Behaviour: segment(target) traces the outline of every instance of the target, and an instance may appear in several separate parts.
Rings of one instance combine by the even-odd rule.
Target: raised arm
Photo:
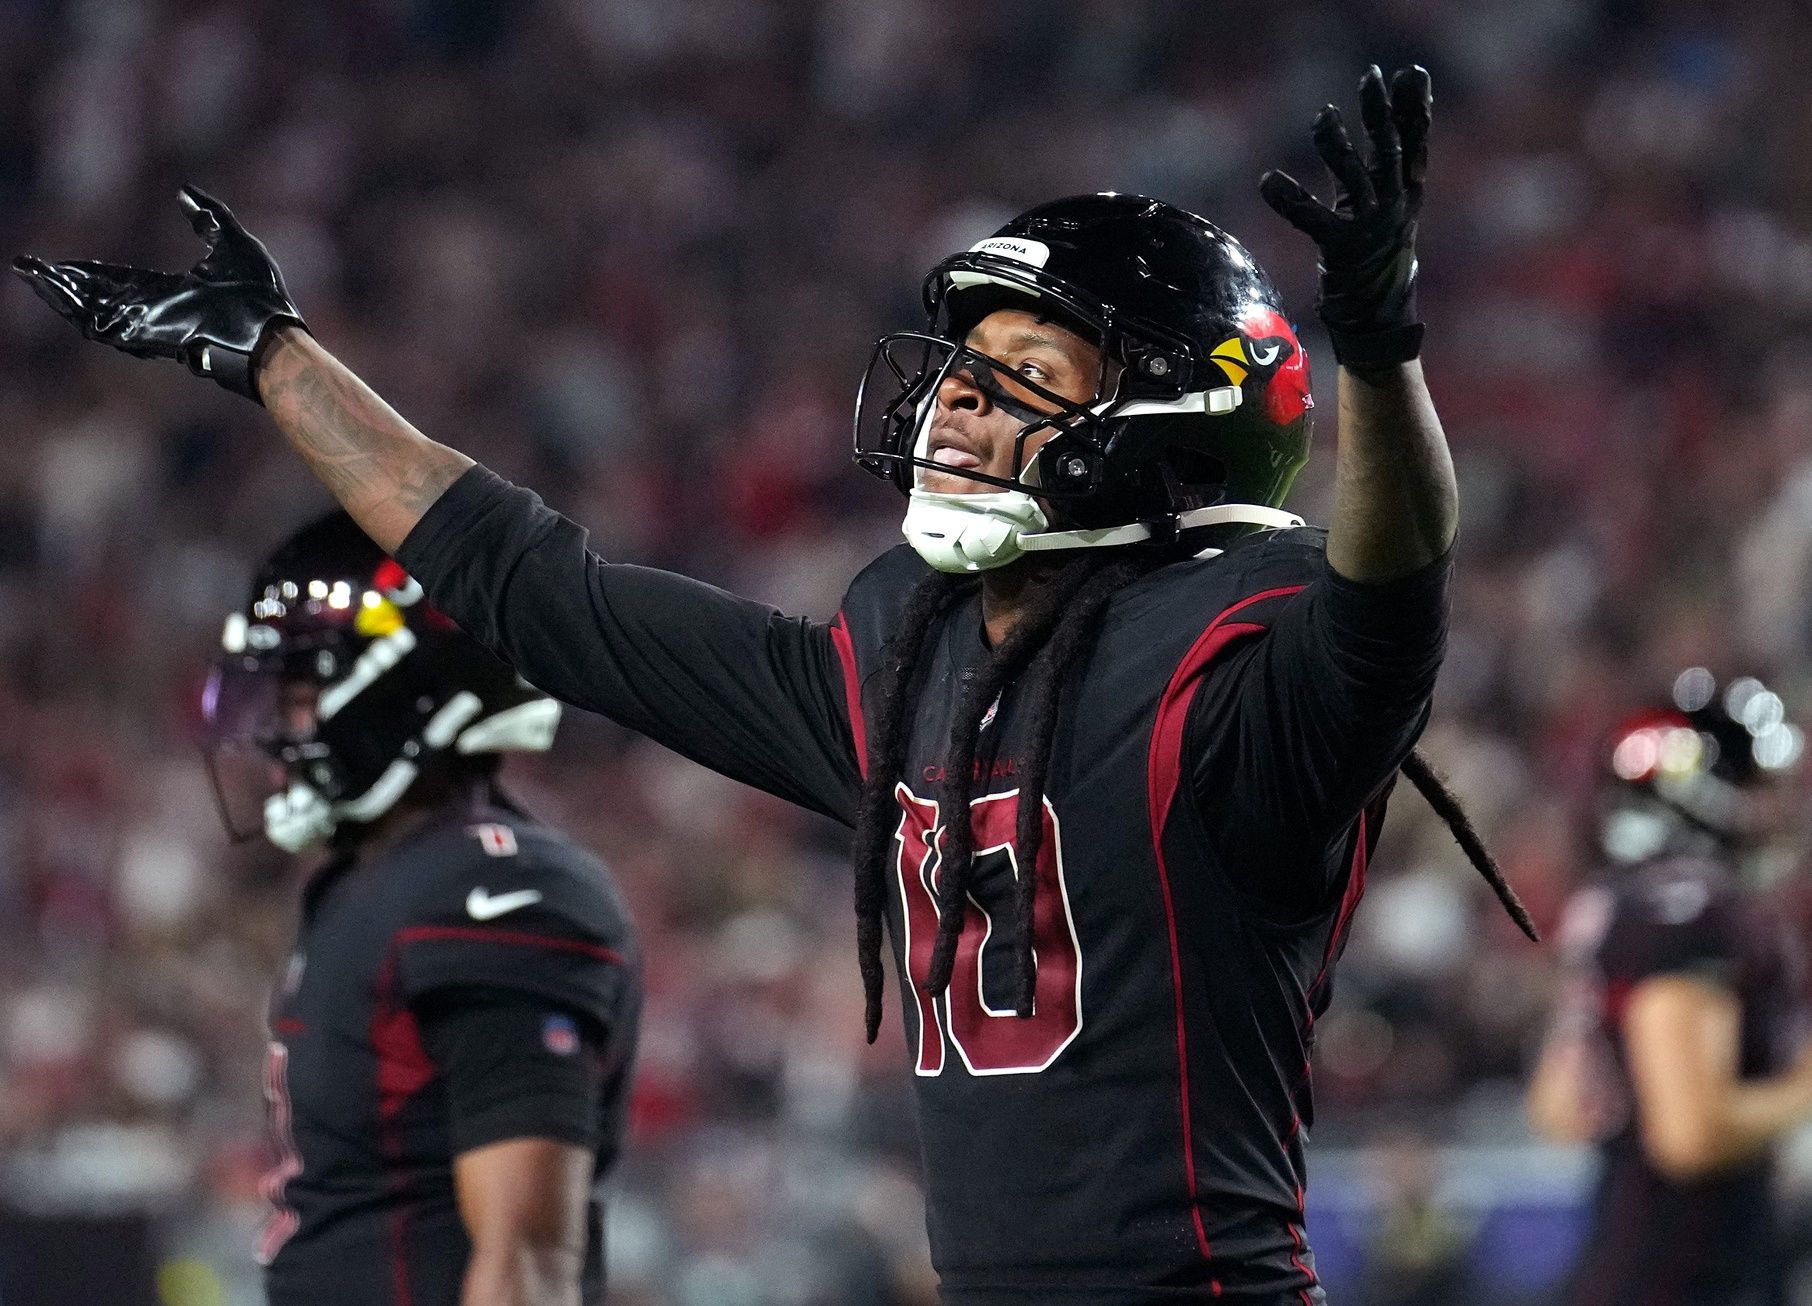
[[[284,324],[275,328],[254,375],[261,399],[282,432],[320,480],[380,547],[393,556],[426,511],[474,463],[470,458],[423,435],[301,327]]]
[[[1339,575],[1358,582],[1388,581],[1418,570],[1449,550],[1457,528],[1457,490],[1447,445],[1417,361],[1424,332],[1417,313],[1415,236],[1422,200],[1433,101],[1427,71],[1416,66],[1396,73],[1388,89],[1375,65],[1360,82],[1361,107],[1369,160],[1354,147],[1337,107],[1325,106],[1312,127],[1313,142],[1333,177],[1334,204],[1324,206],[1286,173],[1267,173],[1261,187],[1266,202],[1318,244],[1322,285],[1318,305],[1339,362],[1339,425],[1334,506],[1328,541],[1328,560]]]
[[[310,336],[271,255],[223,203],[189,185],[178,196],[195,232],[209,246],[202,260],[182,274],[87,261],[51,262],[26,255],[13,260],[14,271],[85,336],[135,356],[173,358],[235,393],[264,404],[315,474],[378,544],[392,554],[428,507],[473,461],[421,434]]]
[[[1453,466],[1417,361],[1424,332],[1416,311],[1416,225],[1421,206],[1432,98],[1426,70],[1404,69],[1387,85],[1375,66],[1361,79],[1360,94],[1369,158],[1362,158],[1332,104],[1316,115],[1312,140],[1334,179],[1333,203],[1325,206],[1283,172],[1267,173],[1260,188],[1268,204],[1317,244],[1320,274],[1319,310],[1340,364],[1335,502],[1323,561],[1297,577],[1262,641],[1227,658],[1218,677],[1192,703],[1189,725],[1198,802],[1230,804],[1250,819],[1236,821],[1234,876],[1293,916],[1337,900],[1357,820],[1404,762],[1426,721],[1446,635],[1448,555],[1458,524]],[[1279,555],[1296,546],[1278,540]]]
[[[671,574],[610,565],[589,552],[583,531],[413,427],[310,336],[271,255],[218,200],[185,186],[181,200],[208,253],[184,274],[81,261],[14,260],[15,272],[85,336],[136,356],[169,358],[266,407],[310,468],[374,541],[412,570],[441,609],[546,693],[612,717],[711,768],[843,820],[851,814],[857,769],[845,680],[828,626],[783,618],[770,609]]]
[[[1339,428],[1335,472],[1335,495],[1328,541],[1328,563],[1342,576],[1358,582],[1383,582],[1416,572],[1448,551],[1457,531],[1458,505],[1454,472],[1446,441],[1423,377],[1419,360],[1376,369],[1341,368],[1339,376]]]

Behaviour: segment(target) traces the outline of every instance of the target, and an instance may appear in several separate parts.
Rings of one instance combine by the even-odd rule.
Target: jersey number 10
[[[1063,873],[1060,826],[1048,799],[1044,803],[1044,834],[1033,872],[1037,877],[1033,940],[1036,969],[1033,1016],[1022,1020],[1013,1011],[1014,903],[1013,880],[980,867],[967,901],[949,992],[935,1000],[925,991],[938,921],[935,893],[940,873],[939,804],[916,796],[902,784],[895,790],[904,812],[899,832],[899,885],[905,925],[905,949],[911,992],[919,1017],[916,1072],[928,1076],[941,1074],[945,1061],[945,1031],[971,1075],[1037,1073],[1048,1068],[1081,1030],[1080,953]],[[1017,790],[972,800],[975,858],[1003,852],[1012,877],[1027,873],[1014,849],[1020,796]],[[990,1005],[990,992],[1002,1006]]]

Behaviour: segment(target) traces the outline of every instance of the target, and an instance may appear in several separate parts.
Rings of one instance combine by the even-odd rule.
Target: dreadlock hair
[[[867,1041],[875,1042],[882,1013],[884,970],[881,954],[887,848],[895,823],[894,785],[904,769],[910,736],[909,709],[917,700],[930,659],[921,655],[934,640],[946,610],[980,584],[965,577],[933,572],[922,579],[909,594],[897,629],[886,645],[879,710],[871,730],[864,786],[858,805],[855,839],[855,899],[859,960],[865,993]]]
[[[938,926],[926,987],[933,994],[944,992],[950,983],[974,868],[972,823],[955,815],[968,812],[975,780],[975,754],[983,718],[1014,679],[1027,671],[1028,748],[1020,763],[1015,855],[1019,869],[1015,884],[1017,1016],[1032,1016],[1036,977],[1033,943],[1037,860],[1044,834],[1044,792],[1068,674],[1094,644],[1101,614],[1117,590],[1170,559],[1159,550],[1115,550],[1115,556],[1085,555],[1068,563],[1038,590],[1021,618],[984,665],[963,683],[955,712],[940,796],[941,829],[935,832],[940,870],[936,891]],[[864,986],[866,1036],[871,1044],[878,1035],[884,997],[883,924],[890,847],[899,824],[894,789],[905,768],[912,721],[944,615],[979,586],[972,577],[931,573],[910,591],[896,631],[887,643],[855,833],[855,898],[859,962]],[[1539,940],[1535,926],[1456,799],[1419,752],[1412,752],[1401,768],[1450,831],[1524,933]]]
[[[974,780],[975,753],[983,718],[1005,688],[1028,669],[1029,745],[1020,765],[1021,784],[1016,835],[1017,1015],[1031,1016],[1035,982],[1032,923],[1036,900],[1036,859],[1042,843],[1044,792],[1065,680],[1099,631],[1098,618],[1115,592],[1162,561],[1157,554],[1111,557],[1086,555],[1070,562],[1041,585],[1012,631],[975,674],[963,682],[955,713],[939,802],[942,813],[968,812]],[[904,767],[912,717],[941,618],[976,582],[934,573],[914,587],[886,653],[877,718],[870,736],[869,765],[857,816],[855,889],[859,956],[865,989],[867,1037],[873,1042],[881,1019],[884,969],[880,958],[888,856],[898,818],[893,788]],[[973,872],[973,830],[970,821],[948,817],[942,822],[937,893],[939,926],[926,987],[935,994],[948,988]]]
[[[1505,877],[1455,795],[1435,771],[1425,755],[1418,749],[1412,751],[1402,764],[1401,771],[1421,794],[1432,810],[1442,819],[1469,860],[1489,885],[1507,913],[1529,939],[1539,942],[1541,937],[1527,909]]]

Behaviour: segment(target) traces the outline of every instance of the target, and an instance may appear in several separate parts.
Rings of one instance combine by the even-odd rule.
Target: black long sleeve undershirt
[[[550,509],[535,495],[474,466],[434,504],[397,551],[398,561],[425,586],[431,601],[543,691],[573,705],[593,710],[729,777],[847,823],[852,820],[860,780],[837,656],[828,625],[798,618],[674,573],[604,561],[587,548],[587,531]]]
[[[431,600],[546,693],[604,715],[728,776],[848,823],[853,815],[860,783],[843,681],[830,629],[672,573],[604,561],[587,549],[587,533],[529,492],[475,466],[433,506],[398,550],[398,560],[424,584]],[[1192,702],[1185,741],[1197,802],[1231,806],[1238,817],[1225,860],[1253,882],[1248,887],[1291,908],[1320,897],[1339,874],[1339,852],[1360,813],[1391,778],[1423,727],[1445,642],[1450,556],[1410,576],[1381,585],[1350,582],[1324,563],[1261,637],[1228,650]],[[1281,883],[1276,867],[1324,867],[1309,883]],[[1300,560],[1289,573],[1301,584]]]
[[[1445,648],[1451,553],[1408,576],[1382,584],[1362,584],[1342,577],[1329,565],[1285,606],[1263,637],[1231,652],[1192,703],[1186,736],[1198,804],[1231,807],[1224,861],[1243,878],[1242,887],[1294,915],[1321,905],[1345,868],[1355,821],[1394,776],[1427,722],[1432,692]],[[1320,881],[1282,882],[1275,868],[1322,867]]]

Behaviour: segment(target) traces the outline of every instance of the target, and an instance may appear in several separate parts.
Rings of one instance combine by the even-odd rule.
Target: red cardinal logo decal
[[[1250,309],[1241,321],[1248,356],[1262,390],[1262,402],[1266,416],[1273,424],[1284,425],[1297,421],[1314,405],[1310,392],[1307,357],[1293,329],[1282,315],[1266,306]]]

